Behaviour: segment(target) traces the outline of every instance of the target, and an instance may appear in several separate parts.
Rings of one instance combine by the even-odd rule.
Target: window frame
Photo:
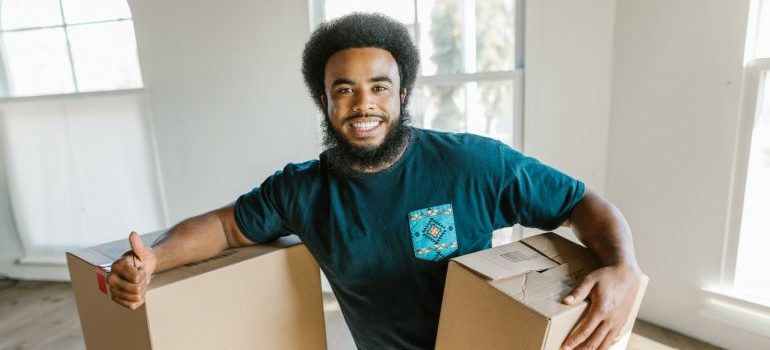
[[[59,7],[59,13],[61,17],[62,24],[42,26],[23,27],[6,30],[2,29],[2,16],[0,16],[0,101],[9,100],[24,99],[32,97],[42,97],[49,96],[54,97],[81,94],[88,94],[102,92],[115,92],[124,91],[130,93],[136,90],[140,90],[144,89],[144,80],[140,73],[140,86],[129,88],[110,89],[94,91],[81,91],[78,82],[70,41],[68,28],[73,27],[107,23],[118,23],[127,21],[131,22],[133,27],[133,15],[130,17],[123,17],[105,20],[70,23],[67,22],[64,12],[64,6],[62,0],[57,0]],[[15,95],[11,94],[10,83],[12,77],[8,70],[6,55],[6,51],[2,37],[6,33],[19,32],[44,29],[53,29],[56,28],[62,28],[65,38],[65,43],[67,50],[69,72],[72,78],[74,91],[69,92],[49,93],[26,95]],[[2,0],[0,0],[0,13],[2,10]],[[139,70],[141,73],[141,66],[137,60]]]
[[[514,0],[515,14],[514,27],[515,51],[513,70],[497,71],[489,71],[470,73],[457,73],[426,75],[419,75],[416,80],[414,90],[417,90],[425,86],[434,86],[480,82],[504,82],[511,81],[513,85],[513,124],[513,140],[501,140],[522,151],[524,144],[524,105],[524,78],[525,0]],[[326,20],[325,7],[326,0],[308,0],[308,7],[311,31],[315,28]],[[415,18],[415,26],[419,28],[419,22],[417,0],[412,0],[414,4]],[[415,36],[416,44],[419,45],[419,31],[416,31]],[[467,119],[467,110],[463,112]]]
[[[724,288],[733,288],[736,272],[744,201],[747,181],[749,158],[752,142],[753,131],[760,116],[760,97],[763,96],[764,79],[770,79],[770,57],[756,57],[755,49],[756,45],[758,24],[760,14],[759,9],[761,2],[770,0],[753,0],[750,6],[745,53],[743,76],[744,80],[737,143],[735,154],[727,232],[723,254],[720,284]]]
[[[770,78],[770,57],[766,58],[756,58],[748,59],[744,67],[744,82],[742,106],[735,158],[729,220],[721,274],[721,285],[729,288],[733,287],[736,272],[744,202],[748,173],[748,166],[754,128],[759,118],[760,101],[765,83],[764,79]]]
[[[743,69],[743,86],[736,145],[734,151],[732,181],[728,206],[720,274],[718,283],[704,286],[702,290],[705,298],[705,303],[699,311],[701,315],[765,337],[770,336],[770,300],[761,300],[737,289],[735,285],[744,202],[748,175],[748,167],[755,125],[759,122],[761,105],[760,100],[764,93],[765,79],[770,79],[770,57],[756,57],[755,47],[758,33],[759,7],[761,2],[770,0],[752,0],[750,4]]]

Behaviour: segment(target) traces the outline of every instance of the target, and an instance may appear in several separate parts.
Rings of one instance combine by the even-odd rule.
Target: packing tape
[[[107,287],[106,277],[106,273],[101,267],[97,266],[96,269],[96,275],[98,288],[102,293],[106,295],[108,294]]]

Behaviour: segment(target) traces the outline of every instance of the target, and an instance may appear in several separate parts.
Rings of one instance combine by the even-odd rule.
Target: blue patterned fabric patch
[[[408,216],[415,257],[422,259],[436,261],[440,261],[456,250],[458,246],[453,211],[451,203],[438,206],[431,207],[410,212]]]

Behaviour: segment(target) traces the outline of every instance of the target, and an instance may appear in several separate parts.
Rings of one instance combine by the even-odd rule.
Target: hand
[[[146,289],[150,282],[152,274],[156,268],[157,262],[156,256],[151,247],[147,247],[136,232],[131,232],[129,239],[131,250],[126,253],[112,264],[111,272],[107,278],[111,297],[117,303],[129,309],[135,309],[141,306],[145,300]]]
[[[581,349],[607,349],[615,342],[624,326],[634,304],[638,290],[643,279],[643,275],[638,268],[618,265],[601,268],[587,275],[584,279],[568,296],[564,298],[563,303],[573,305],[586,299],[590,301],[587,310],[583,315],[562,346],[562,350]]]

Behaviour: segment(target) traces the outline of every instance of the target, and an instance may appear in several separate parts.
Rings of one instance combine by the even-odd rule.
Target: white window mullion
[[[63,5],[61,1],[62,0],[58,0],[59,4],[60,13],[62,20],[62,29],[63,27],[66,43],[67,52],[69,59],[69,66],[73,81],[75,92],[79,92],[80,91],[75,71],[72,52],[70,43],[68,30],[66,22],[64,16]]]
[[[458,84],[470,81],[484,82],[485,81],[515,80],[517,75],[516,71],[492,71],[488,72],[462,73],[447,74],[426,76],[418,76],[418,83],[426,85]]]
[[[738,141],[735,154],[734,178],[730,204],[731,213],[729,219],[723,252],[721,280],[721,285],[732,288],[735,275],[740,236],[741,216],[743,207],[750,148],[758,95],[759,75],[747,68],[745,74],[743,104],[744,108],[741,113]]]

